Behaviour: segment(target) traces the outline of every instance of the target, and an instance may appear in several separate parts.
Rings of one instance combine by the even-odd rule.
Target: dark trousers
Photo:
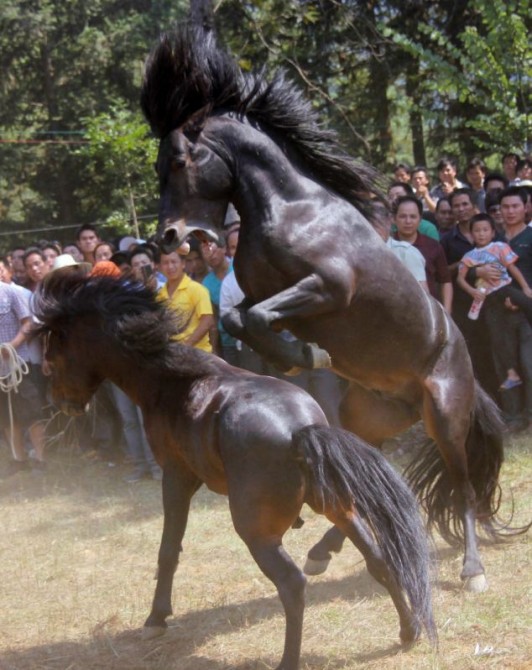
[[[508,369],[518,367],[514,341],[510,329],[510,321],[509,317],[511,313],[505,306],[505,301],[508,297],[513,304],[519,307],[522,314],[532,326],[532,299],[528,298],[521,290],[509,285],[491,293],[486,298],[482,310],[484,314],[484,319],[489,331],[491,341],[497,369],[500,375],[502,367],[505,379]]]

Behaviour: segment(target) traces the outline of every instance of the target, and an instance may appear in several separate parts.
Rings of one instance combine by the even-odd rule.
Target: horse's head
[[[70,416],[80,416],[86,411],[89,401],[103,380],[96,370],[94,356],[85,345],[86,338],[80,338],[81,330],[77,325],[49,331],[45,341],[45,360],[51,375],[51,391],[54,404],[64,413]]]
[[[217,236],[222,228],[232,186],[233,178],[228,163],[217,150],[215,142],[205,137],[201,131],[190,132],[179,129],[173,131],[161,141],[156,167],[160,185],[160,200],[158,233],[162,249],[167,253],[173,251],[181,245],[188,235],[194,233],[201,237],[202,233]]]

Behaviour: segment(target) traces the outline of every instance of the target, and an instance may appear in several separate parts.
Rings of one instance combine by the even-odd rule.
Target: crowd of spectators
[[[393,234],[396,239],[412,244],[424,257],[428,290],[450,313],[464,336],[470,352],[476,376],[503,409],[510,431],[527,428],[532,418],[532,330],[531,325],[532,289],[532,160],[510,152],[502,157],[500,171],[489,171],[481,159],[475,158],[465,165],[462,182],[458,177],[458,166],[454,160],[445,158],[437,164],[437,183],[431,187],[428,168],[421,166],[396,165],[389,193]]]
[[[425,288],[450,313],[466,339],[477,377],[503,408],[510,430],[527,428],[532,415],[532,161],[511,153],[504,155],[500,172],[489,172],[482,160],[475,158],[466,165],[461,182],[455,161],[444,157],[437,165],[437,183],[430,185],[430,171],[424,166],[397,165],[388,192],[388,207],[382,206],[374,224],[379,235]],[[183,327],[175,339],[185,344],[215,353],[234,365],[263,374],[284,376],[243,343],[230,336],[222,326],[220,316],[244,298],[231,267],[237,247],[240,223],[236,211],[230,204],[221,238],[192,238],[171,254],[162,253],[155,243],[127,236],[110,241],[101,239],[98,229],[89,223],[80,227],[73,241],[63,244],[47,240],[26,247],[16,246],[0,258],[0,364],[3,389],[0,393],[0,419],[5,441],[12,454],[10,472],[31,468],[42,471],[45,463],[45,424],[52,409],[47,393],[46,368],[39,341],[27,338],[32,326],[32,298],[48,274],[73,265],[89,274],[124,275],[148,285],[179,314]],[[82,456],[114,463],[119,457],[131,462],[131,470],[125,479],[131,484],[147,477],[159,480],[162,476],[145,437],[141,412],[116,385],[105,381],[92,401],[97,418],[82,418],[74,422],[76,440]],[[315,395],[332,424],[339,425],[338,412],[343,382],[328,370],[315,370],[288,379]],[[19,365],[27,366],[28,374],[21,375],[19,394],[8,392],[13,369],[13,350],[19,355]]]

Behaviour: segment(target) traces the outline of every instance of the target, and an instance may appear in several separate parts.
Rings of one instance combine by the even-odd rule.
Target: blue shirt
[[[211,301],[217,312],[219,315],[220,295],[222,282],[212,270],[203,279],[202,283],[208,290],[210,295]],[[217,323],[217,327],[220,337],[221,346],[236,347],[237,340],[228,334],[223,326],[220,317]],[[232,272],[232,261],[229,270],[229,272]]]

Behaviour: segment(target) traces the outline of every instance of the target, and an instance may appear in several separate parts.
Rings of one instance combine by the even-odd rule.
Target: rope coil
[[[10,444],[13,457],[16,461],[16,452],[14,446],[14,427],[11,392],[18,393],[18,388],[25,374],[28,374],[29,370],[28,364],[20,357],[13,346],[7,342],[0,345],[0,360],[2,364],[2,374],[0,374],[0,390],[8,394],[8,400],[10,427]]]
[[[13,346],[8,343],[0,344],[0,356],[3,363],[2,368],[8,371],[4,374],[0,375],[0,390],[8,393],[12,390],[18,393],[18,388],[24,375],[28,373],[29,369],[27,364],[18,354]]]

